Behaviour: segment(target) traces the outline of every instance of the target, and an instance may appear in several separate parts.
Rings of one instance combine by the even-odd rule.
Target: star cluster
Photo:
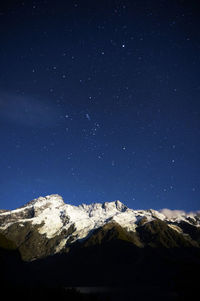
[[[199,73],[200,61],[199,56],[200,44],[198,3],[185,1],[138,1],[69,1],[48,1],[2,1],[0,5],[1,34],[0,109],[1,163],[1,207],[14,208],[35,197],[58,192],[66,201],[72,203],[120,200],[132,208],[152,208],[157,209],[167,207],[174,209],[197,210],[199,206],[200,185],[199,159],[200,147],[200,109],[199,98],[200,90]]]

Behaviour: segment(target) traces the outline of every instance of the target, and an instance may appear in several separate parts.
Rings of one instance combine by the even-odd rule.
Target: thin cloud
[[[186,212],[182,210],[173,210],[166,208],[162,209],[159,211],[168,218],[170,219],[171,218],[175,218],[185,215],[189,216],[193,217],[191,216],[199,215],[199,211],[195,212]]]
[[[51,127],[56,125],[58,121],[61,114],[60,110],[59,110],[55,104],[49,104],[49,102],[37,98],[32,96],[22,96],[16,95],[12,93],[4,93],[0,92],[0,118],[2,122],[18,125],[30,127]]]

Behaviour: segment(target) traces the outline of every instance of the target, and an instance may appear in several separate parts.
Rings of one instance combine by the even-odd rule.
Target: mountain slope
[[[199,289],[198,275],[200,267],[200,221],[198,215],[181,213],[170,218],[162,213],[154,210],[134,210],[130,209],[119,201],[76,206],[65,204],[62,198],[56,194],[36,199],[15,210],[10,211],[0,210],[0,265],[3,277],[3,281],[0,285],[1,292],[12,299],[18,297],[22,300],[41,298],[45,299],[87,300],[85,294],[69,293],[66,288],[77,287],[90,288],[99,287],[106,291],[97,297],[88,295],[89,300],[145,300],[167,300],[178,301],[191,299],[191,293],[198,293]]]
[[[161,247],[165,248],[184,247],[200,247],[200,221],[199,216],[183,214],[170,219],[160,212],[153,210],[134,210],[130,209],[119,201],[114,202],[96,203],[89,205],[74,206],[69,204],[65,204],[62,198],[58,195],[52,195],[36,199],[15,210],[9,211],[0,210],[0,231],[6,238],[15,243],[24,261],[28,261],[49,256],[61,252],[69,252],[73,247],[75,243],[86,247],[114,240],[126,241],[139,248],[148,247]]]

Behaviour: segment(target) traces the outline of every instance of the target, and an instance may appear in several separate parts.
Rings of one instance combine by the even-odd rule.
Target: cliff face
[[[114,202],[98,203],[76,206],[65,204],[62,198],[58,195],[52,195],[36,199],[15,210],[9,211],[0,211],[0,233],[10,241],[14,243],[21,255],[23,260],[28,261],[45,257],[62,252],[69,252],[75,245],[90,246],[113,240],[125,241],[139,248],[149,247],[154,248],[173,248],[192,247],[199,248],[200,244],[200,218],[196,215],[181,214],[170,219],[160,212],[153,210],[134,210],[130,209],[119,201]]]

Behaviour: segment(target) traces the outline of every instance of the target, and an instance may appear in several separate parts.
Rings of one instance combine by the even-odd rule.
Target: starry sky
[[[56,193],[62,195],[66,203],[75,204],[119,200],[134,209],[165,208],[189,210],[199,210],[200,196],[200,32],[200,9],[198,1],[170,0],[139,0],[125,1],[121,0],[81,1],[2,1],[0,5],[0,150],[0,208],[13,209],[37,197]]]

